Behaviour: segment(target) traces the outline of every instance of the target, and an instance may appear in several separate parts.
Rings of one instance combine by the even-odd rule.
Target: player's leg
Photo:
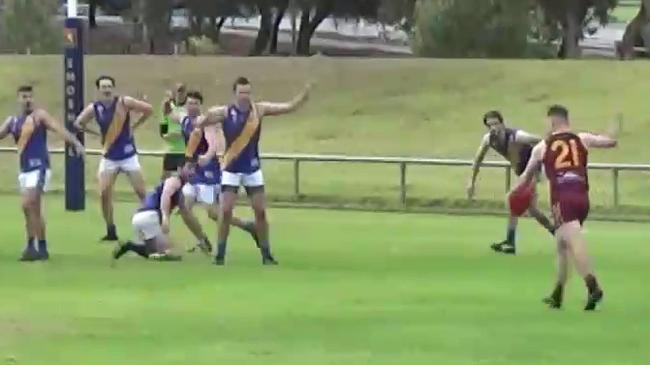
[[[230,226],[233,216],[234,207],[237,201],[238,189],[238,185],[222,185],[222,192],[220,196],[221,200],[221,216],[218,225],[217,252],[215,258],[215,264],[222,265],[225,263],[225,259],[228,235],[229,237]]]
[[[508,219],[506,238],[505,240],[497,243],[492,244],[491,247],[495,252],[499,252],[509,254],[515,254],[516,252],[515,240],[516,236],[516,231],[518,223],[518,217],[510,215]]]
[[[207,211],[208,217],[216,223],[219,224],[221,213],[222,215],[219,195],[220,196],[219,192],[221,188],[219,185],[197,185],[197,190],[198,194],[197,201],[199,201],[207,207]],[[244,220],[235,216],[234,213],[231,217],[231,226],[234,226],[250,234],[258,247],[259,247],[254,220]]]
[[[537,222],[545,228],[551,235],[555,235],[555,226],[549,219],[538,207],[538,196],[535,192],[531,201],[528,211],[531,216],[535,218]]]
[[[143,201],[146,195],[146,186],[145,182],[139,162],[137,154],[126,160],[121,163],[120,169],[126,173],[129,179],[129,181],[134,191],[138,197],[140,201]]]
[[[35,240],[37,236],[39,227],[38,228],[39,223],[35,216],[35,209],[34,209],[36,202],[37,190],[34,188],[22,188],[22,208],[25,219],[25,223],[27,243],[20,259],[22,261],[35,261],[40,259],[40,256],[35,246]]]
[[[594,310],[603,297],[603,292],[599,285],[588,253],[586,241],[582,232],[580,221],[575,220],[567,224],[567,231],[565,232],[576,269],[585,282],[588,293],[587,303],[584,310]]]
[[[269,225],[266,212],[266,195],[264,190],[264,186],[257,186],[253,187],[247,187],[247,191],[255,217],[255,223],[260,250],[264,265],[275,265],[277,264],[271,252],[270,242]]]
[[[115,162],[104,158],[100,160],[98,176],[102,213],[106,226],[106,235],[100,240],[105,241],[117,241],[118,238],[113,214],[113,189],[119,170],[119,169]]]
[[[196,204],[198,197],[198,192],[195,185],[187,183],[183,187],[182,191],[183,197],[182,203],[179,207],[179,212],[186,226],[198,241],[198,245],[190,247],[186,246],[186,250],[189,252],[193,252],[197,246],[205,253],[210,253],[212,249],[212,246],[209,240],[195,214],[193,209]]]
[[[552,294],[543,301],[552,308],[560,308],[562,304],[564,289],[568,280],[569,264],[570,266],[569,259],[570,253],[568,243],[560,232],[556,237],[557,245],[557,279]]]

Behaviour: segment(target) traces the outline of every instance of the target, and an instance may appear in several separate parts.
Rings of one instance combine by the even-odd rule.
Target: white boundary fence
[[[472,160],[452,159],[417,158],[352,156],[340,155],[292,154],[266,153],[261,156],[263,160],[287,161],[293,163],[293,192],[295,197],[300,196],[300,166],[305,163],[316,162],[351,163],[382,164],[397,165],[399,169],[399,202],[406,207],[407,197],[406,181],[407,177],[407,166],[443,166],[447,167],[460,166],[472,166]],[[650,164],[589,163],[589,170],[606,170],[611,171],[613,195],[613,204],[616,208],[619,204],[619,171],[650,171]],[[481,167],[498,168],[504,169],[505,177],[504,191],[509,191],[511,184],[511,165],[504,161],[484,161]],[[157,151],[139,151],[139,156],[154,156],[162,157],[165,152]],[[13,147],[0,147],[0,153],[16,153],[17,149]],[[93,149],[87,149],[86,154],[96,156],[103,154],[101,150]],[[50,153],[59,155],[64,153],[64,149],[51,149]]]

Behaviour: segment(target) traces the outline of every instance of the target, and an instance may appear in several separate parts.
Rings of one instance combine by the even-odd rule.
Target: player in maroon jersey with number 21
[[[590,262],[583,233],[581,228],[588,215],[589,209],[589,188],[587,166],[589,148],[614,148],[617,144],[617,136],[621,117],[618,118],[616,128],[606,135],[573,132],[570,125],[568,111],[565,107],[557,105],[549,108],[547,115],[550,133],[546,139],[535,146],[527,166],[511,193],[532,181],[536,173],[543,164],[549,183],[550,191],[550,201],[556,226],[557,254],[558,263],[557,282],[552,294],[543,301],[552,308],[560,308],[562,304],[563,292],[568,276],[569,257],[573,260],[577,270],[584,279],[588,290],[588,295],[585,310],[594,310],[603,297],[603,292],[599,285]]]

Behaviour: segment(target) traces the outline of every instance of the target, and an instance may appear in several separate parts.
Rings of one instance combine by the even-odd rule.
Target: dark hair
[[[33,87],[30,85],[22,85],[17,88],[17,94],[19,93],[23,93],[27,92],[29,93],[33,92]]]
[[[238,85],[250,85],[250,81],[245,77],[241,76],[237,78],[233,84],[233,92],[236,91]]]
[[[569,113],[567,108],[563,106],[559,105],[553,105],[548,109],[547,116],[552,117],[559,117],[568,120],[569,116]]]
[[[99,89],[100,85],[100,82],[103,80],[107,80],[111,81],[113,88],[116,84],[115,80],[113,77],[106,75],[102,75],[98,77],[95,82],[96,87]]]
[[[201,92],[193,90],[186,93],[187,98],[190,98],[198,100],[202,105],[203,102],[203,97],[201,93]]]
[[[487,120],[490,119],[494,119],[494,118],[498,119],[500,123],[503,123],[503,118],[502,114],[499,111],[495,110],[491,110],[493,111],[489,111],[483,115],[483,124],[487,126]]]

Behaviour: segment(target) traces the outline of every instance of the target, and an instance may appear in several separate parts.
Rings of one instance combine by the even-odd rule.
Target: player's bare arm
[[[87,105],[77,117],[73,124],[75,129],[95,136],[100,136],[100,133],[88,127],[88,123],[94,118],[94,107],[92,103]]]
[[[291,101],[284,103],[260,102],[257,105],[259,109],[260,116],[272,116],[286,114],[293,112],[299,109],[309,98],[310,92],[312,87],[311,84],[307,84],[302,92],[295,97]]]
[[[524,131],[518,130],[515,135],[514,138],[515,142],[522,144],[535,145],[540,142],[542,138],[538,136]]]
[[[168,234],[169,232],[169,226],[171,211],[171,201],[173,194],[181,188],[181,182],[179,178],[174,176],[166,179],[164,184],[163,189],[161,196],[160,208],[162,217],[161,222],[161,226],[163,233]]]
[[[477,151],[473,162],[472,169],[472,175],[468,184],[467,189],[467,195],[468,199],[472,199],[474,195],[475,189],[475,184],[480,168],[480,166],[484,159],[486,154],[489,149],[489,134],[485,134]]]
[[[61,124],[56,121],[49,113],[44,110],[40,109],[34,113],[34,118],[45,125],[48,130],[53,132],[63,139],[68,143],[72,145],[74,149],[79,156],[83,156],[85,153],[85,148],[75,136],[64,128]]]
[[[225,119],[227,110],[227,106],[216,106],[209,108],[207,112],[203,115],[198,118],[196,125],[201,128],[210,125],[222,125]]]
[[[152,105],[144,101],[139,100],[128,96],[124,96],[123,99],[123,103],[127,111],[133,111],[142,115],[138,119],[133,125],[131,129],[135,130],[147,120],[153,113],[153,109]]]
[[[213,126],[208,126],[204,127],[203,132],[208,145],[208,148],[204,155],[199,156],[198,161],[199,165],[204,166],[208,164],[216,155],[217,151],[217,130],[216,126],[212,125]]]
[[[537,171],[539,171],[543,162],[543,158],[546,147],[546,144],[543,140],[534,147],[532,151],[531,156],[525,169],[510,192],[511,193],[534,181]]]
[[[0,127],[0,140],[5,138],[10,132],[10,125],[12,118],[13,117],[7,117]]]

